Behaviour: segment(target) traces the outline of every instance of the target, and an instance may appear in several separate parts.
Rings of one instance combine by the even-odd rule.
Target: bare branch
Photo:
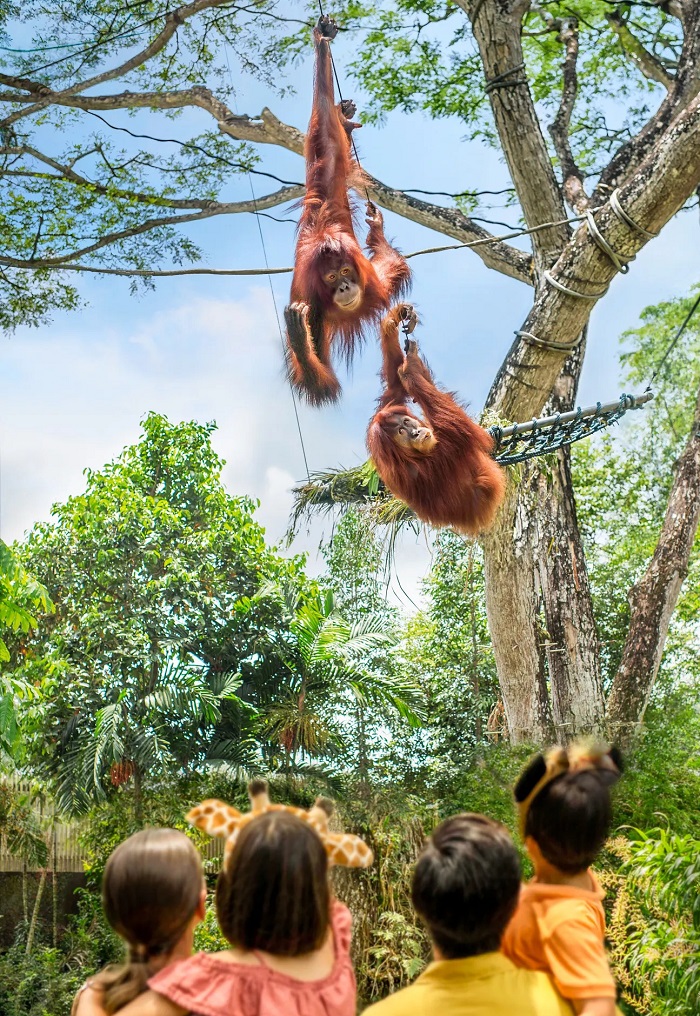
[[[304,134],[296,128],[281,121],[266,106],[258,117],[235,114],[206,87],[196,86],[182,91],[141,93],[125,92],[113,95],[81,96],[52,93],[52,101],[57,105],[77,108],[88,111],[128,108],[151,108],[170,109],[195,106],[207,111],[217,122],[220,131],[235,140],[274,145],[302,155],[304,148]],[[414,198],[367,175],[368,189],[372,200],[384,208],[466,243],[473,240],[488,240],[490,234],[458,209],[450,209]],[[475,248],[486,266],[529,285],[533,283],[532,258],[527,254],[504,244],[486,243]],[[23,80],[22,87],[39,90],[42,86]],[[5,83],[17,88],[19,78]],[[29,101],[30,95],[16,101]],[[0,101],[7,96],[0,93]]]
[[[663,85],[667,90],[671,88],[675,77],[667,71],[662,62],[658,60],[654,54],[647,50],[632,32],[618,11],[604,15],[611,29],[618,37],[623,51],[635,64],[644,76]]]
[[[94,243],[61,256],[34,260],[5,260],[0,262],[22,268],[32,268],[43,267],[59,266],[79,259],[120,241],[166,226],[171,226],[204,219],[223,214],[255,213],[298,198],[303,195],[305,189],[301,186],[286,187],[263,197],[237,202],[214,202],[212,206],[190,214],[166,216],[150,219],[129,228],[104,235]]]
[[[22,118],[37,112],[56,101],[56,96],[70,96],[123,76],[161,52],[183,23],[206,9],[222,6],[230,0],[194,0],[189,3],[166,15],[164,28],[144,49],[119,65],[60,91],[56,93],[51,92],[27,108],[17,111],[0,122],[0,126],[7,127]],[[0,81],[7,84],[9,79],[4,75],[0,75]]]
[[[700,0],[683,0],[680,16],[684,31],[683,45],[678,70],[671,87],[655,114],[638,134],[619,149],[601,175],[593,197],[593,205],[602,203],[614,188],[618,186],[645,161],[654,146],[674,119],[692,102],[700,90]]]
[[[250,269],[219,269],[205,268],[173,269],[169,270],[120,268],[68,263],[58,265],[51,259],[22,260],[0,255],[0,265],[21,270],[32,270],[47,269],[60,272],[67,271],[128,277],[159,278],[187,276],[262,276],[293,273],[293,267]]]
[[[559,20],[557,24],[559,40],[565,45],[565,59],[562,65],[563,77],[563,90],[559,109],[556,117],[549,129],[562,170],[564,196],[569,205],[579,215],[588,208],[589,202],[583,183],[583,176],[574,159],[569,140],[570,121],[578,91],[577,64],[579,45],[577,20],[572,17]]]
[[[68,165],[59,162],[29,146],[0,146],[0,155],[27,155],[56,170],[56,174],[16,170],[3,170],[3,176],[29,176],[47,179],[64,179],[77,185],[89,187],[92,192],[113,197],[120,197],[154,206],[185,209],[212,209],[222,203],[210,199],[196,198],[189,199],[164,197],[156,194],[149,194],[120,188],[113,185],[105,185],[92,181],[78,173]],[[302,193],[304,187],[297,185]]]

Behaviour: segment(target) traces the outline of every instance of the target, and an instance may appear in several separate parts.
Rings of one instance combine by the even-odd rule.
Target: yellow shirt
[[[522,886],[518,907],[506,930],[501,946],[502,950],[518,967],[547,972],[561,995],[566,999],[616,998],[616,988],[605,952],[605,918],[602,901],[605,894],[590,870],[590,889],[586,890],[564,885],[551,885],[533,880]]]
[[[477,956],[453,960],[443,960],[432,962],[413,984],[365,1010],[364,1016],[572,1016],[572,1009],[556,993],[546,974],[516,968],[503,954],[492,952]]]

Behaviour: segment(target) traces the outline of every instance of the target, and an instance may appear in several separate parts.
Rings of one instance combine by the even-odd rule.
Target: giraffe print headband
[[[218,799],[207,799],[192,809],[185,817],[189,823],[212,836],[226,836],[224,852],[224,866],[227,865],[241,829],[257,817],[270,811],[286,811],[312,827],[318,834],[324,846],[330,864],[351,867],[370,867],[374,858],[373,851],[362,839],[352,834],[330,832],[327,822],[334,809],[333,802],[326,798],[319,797],[311,808],[307,810],[290,805],[272,804],[269,799],[267,782],[261,779],[254,779],[248,786],[251,808],[246,814]]]
[[[618,748],[579,743],[572,745],[567,749],[560,747],[551,748],[545,755],[541,754],[534,757],[520,777],[514,789],[514,794],[518,809],[520,832],[524,838],[528,813],[533,801],[545,787],[558,777],[566,773],[587,770],[596,770],[604,776],[609,784],[616,782],[622,771],[622,758]]]

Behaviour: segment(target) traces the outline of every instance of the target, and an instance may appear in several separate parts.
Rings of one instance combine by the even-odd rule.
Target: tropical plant
[[[337,613],[332,592],[314,588],[300,597],[295,586],[262,589],[261,596],[276,595],[284,608],[286,623],[279,629],[269,630],[263,654],[268,661],[275,660],[282,664],[282,674],[275,688],[275,700],[268,711],[266,723],[270,737],[276,739],[284,754],[284,769],[290,771],[302,760],[333,753],[342,743],[343,710],[351,710],[354,704],[371,705],[380,711],[393,710],[410,724],[418,724],[419,693],[417,687],[408,681],[380,673],[370,665],[372,656],[380,650],[388,651],[396,642],[397,635],[387,614],[365,614],[352,623]]]
[[[618,877],[618,894],[613,913],[612,926],[617,938],[613,958],[625,1000],[645,1016],[694,1016],[700,1009],[700,840],[656,828],[646,832],[634,828],[629,839],[617,838],[612,848],[623,861]]]
[[[140,810],[143,778],[170,778],[206,764],[210,757],[243,766],[258,758],[254,699],[256,646],[261,633],[281,619],[277,604],[255,596],[262,581],[298,576],[300,559],[282,560],[265,544],[263,530],[253,521],[254,502],[228,495],[220,481],[223,464],[211,446],[212,425],[174,424],[152,413],[143,421],[143,438],[99,472],[88,472],[85,492],[54,508],[55,522],[35,526],[22,551],[25,561],[46,582],[60,609],[38,632],[11,646],[14,675],[40,683],[42,702],[24,711],[29,733],[28,764],[49,782],[61,808],[76,812],[125,785],[133,787],[135,807]],[[248,704],[242,698],[245,679]]]

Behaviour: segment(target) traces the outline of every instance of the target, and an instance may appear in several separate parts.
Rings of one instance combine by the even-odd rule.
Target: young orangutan
[[[365,255],[356,238],[348,190],[365,187],[362,172],[351,152],[351,131],[361,125],[351,120],[356,108],[350,99],[335,105],[330,45],[338,30],[331,18],[321,17],[313,33],[316,55],[313,106],[305,143],[306,189],[298,230],[290,304],[285,310],[287,334],[287,364],[290,381],[303,397],[316,406],[338,400],[341,388],[331,360],[337,350],[349,363],[367,325],[377,323],[381,314],[409,287],[411,273],[407,263],[385,238],[382,213],[370,202],[367,206],[368,234],[366,240],[369,256]]]
[[[502,500],[505,488],[505,475],[490,455],[493,447],[493,438],[468,416],[451,395],[438,389],[428,368],[418,354],[417,342],[407,338],[405,357],[399,343],[399,326],[402,321],[407,332],[412,332],[418,320],[411,304],[400,304],[393,308],[381,323],[383,366],[381,375],[385,388],[367,433],[367,444],[379,476],[390,491],[409,505],[419,519],[436,526],[450,526],[469,535],[476,535],[490,525]],[[408,397],[418,404],[425,418],[419,418],[406,404]]]

